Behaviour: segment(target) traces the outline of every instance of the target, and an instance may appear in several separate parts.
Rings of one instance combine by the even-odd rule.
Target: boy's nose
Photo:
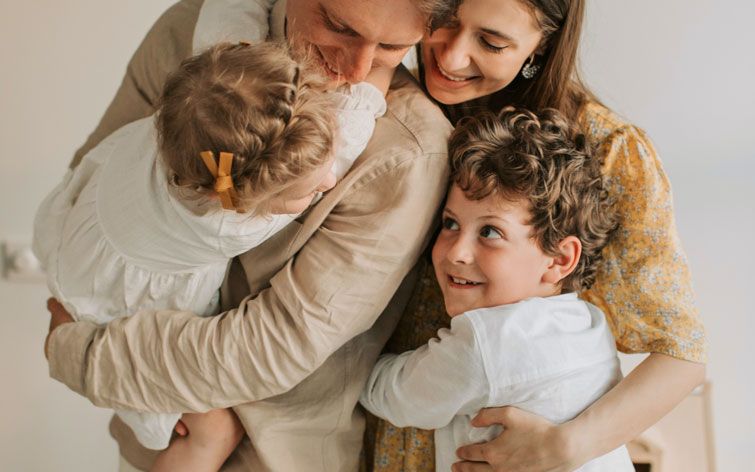
[[[457,264],[471,264],[474,260],[474,254],[471,245],[466,241],[464,237],[460,235],[453,243],[450,247],[446,257],[447,257],[448,261]]]

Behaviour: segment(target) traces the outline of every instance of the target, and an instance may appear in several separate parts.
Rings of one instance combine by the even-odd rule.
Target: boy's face
[[[543,282],[543,276],[553,262],[553,258],[544,254],[531,236],[532,227],[528,223],[530,217],[528,203],[523,200],[509,202],[494,195],[478,201],[469,200],[457,186],[452,185],[443,214],[442,228],[433,248],[432,257],[436,275],[444,296],[446,310],[452,317],[474,309],[514,303],[530,297],[556,295],[555,285]]]
[[[303,51],[309,51],[331,81],[355,83],[363,81],[369,71],[375,68],[393,68],[397,66],[409,49],[421,39],[425,30],[426,18],[420,12],[413,0],[289,0],[286,5],[287,35],[290,41]]]

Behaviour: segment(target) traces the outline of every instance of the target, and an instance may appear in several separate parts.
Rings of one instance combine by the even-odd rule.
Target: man
[[[357,470],[364,420],[355,406],[365,379],[398,318],[414,283],[410,272],[428,238],[434,216],[445,192],[447,168],[445,143],[451,126],[404,70],[399,70],[387,95],[388,111],[377,123],[373,139],[344,179],[304,216],[262,246],[240,257],[232,266],[221,294],[226,314],[208,319],[183,312],[149,312],[122,319],[103,329],[87,323],[66,323],[52,330],[48,344],[51,375],[100,406],[149,411],[198,411],[233,406],[249,436],[228,461],[223,470],[348,471]],[[292,44],[310,51],[331,79],[359,83],[370,70],[396,67],[405,53],[422,37],[427,18],[415,0],[288,0],[287,5],[277,4],[270,18],[271,39],[286,37]],[[74,165],[86,151],[123,124],[151,114],[167,74],[207,39],[242,39],[244,22],[260,11],[253,0],[181,0],[157,21],[131,60],[124,82],[95,132],[77,154]],[[129,430],[115,418],[110,427],[128,464],[147,471],[155,456],[137,445]]]

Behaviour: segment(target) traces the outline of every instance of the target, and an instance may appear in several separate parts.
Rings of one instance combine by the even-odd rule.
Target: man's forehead
[[[333,19],[352,29],[364,38],[378,43],[398,45],[407,45],[415,43],[421,39],[426,21],[424,14],[419,9],[417,0],[317,0],[318,10],[324,11]]]

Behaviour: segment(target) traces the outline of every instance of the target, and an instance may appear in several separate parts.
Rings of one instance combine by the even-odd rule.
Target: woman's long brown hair
[[[506,87],[488,96],[455,105],[445,105],[444,109],[453,123],[465,116],[472,115],[484,110],[496,112],[507,106],[515,106],[531,110],[536,113],[547,108],[556,109],[569,119],[576,120],[583,105],[591,101],[598,101],[594,94],[583,83],[579,75],[577,65],[577,57],[582,27],[584,20],[585,0],[518,0],[533,10],[543,34],[543,40],[537,53],[535,64],[540,65],[540,70],[533,79],[526,79],[520,74]],[[431,19],[431,29],[437,29],[452,20],[463,0],[436,0],[436,6]],[[421,78],[424,84],[424,75],[420,66]]]

